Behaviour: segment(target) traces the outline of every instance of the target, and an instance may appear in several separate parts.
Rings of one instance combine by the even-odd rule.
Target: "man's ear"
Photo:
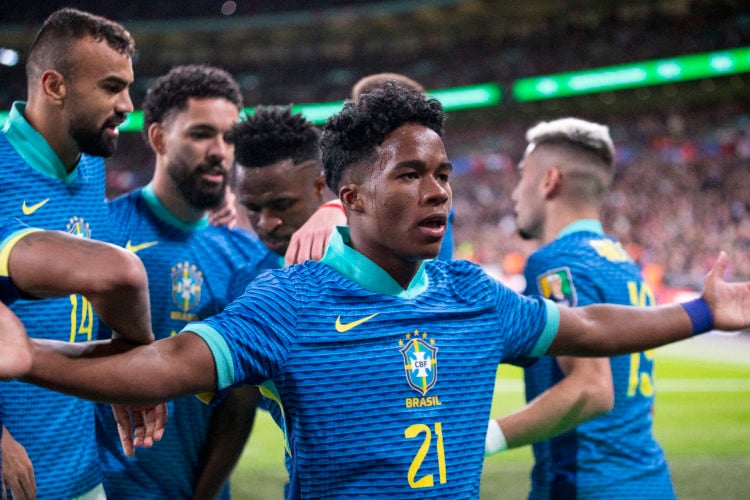
[[[165,144],[165,131],[161,123],[155,122],[150,124],[147,132],[149,143],[156,154],[162,155],[165,154],[166,147]]]
[[[357,184],[350,183],[342,186],[339,190],[339,198],[347,211],[347,213],[359,213],[364,211],[363,202],[360,190],[362,187]]]
[[[544,175],[544,180],[543,184],[546,197],[549,198],[558,195],[562,187],[563,178],[561,170],[556,166],[551,166],[546,171]]]
[[[63,75],[57,71],[52,69],[48,69],[41,75],[41,84],[44,95],[51,101],[57,105],[62,105],[67,95],[67,87]]]

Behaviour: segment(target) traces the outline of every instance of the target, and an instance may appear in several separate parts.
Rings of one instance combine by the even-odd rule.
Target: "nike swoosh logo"
[[[368,321],[378,315],[380,313],[375,313],[371,315],[348,323],[341,323],[340,316],[337,317],[335,325],[336,332],[342,333],[346,332]]]
[[[26,215],[30,215],[32,214],[48,202],[50,198],[47,198],[35,204],[28,206],[25,199],[22,206],[22,212]]]
[[[129,239],[126,244],[125,249],[134,253],[138,252],[147,248],[157,245],[160,242],[156,241],[147,242],[135,245],[134,246]]]

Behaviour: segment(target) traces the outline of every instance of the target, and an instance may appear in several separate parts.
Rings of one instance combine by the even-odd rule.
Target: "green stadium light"
[[[629,88],[692,80],[703,78],[750,72],[750,46],[708,53],[697,54],[593,69],[520,79],[513,83],[512,90],[515,101],[524,102]],[[500,86],[494,82],[476,85],[441,89],[428,91],[428,95],[439,100],[447,111],[496,106],[501,102],[502,94]],[[343,107],[343,101],[292,105],[293,112],[300,112],[313,123],[320,125]],[[143,125],[143,116],[141,110],[135,110],[120,127],[122,132],[140,131]],[[0,111],[0,128],[7,121],[8,111]],[[244,110],[247,114],[252,114],[254,108],[249,107]]]
[[[750,46],[716,52],[697,54],[587,70],[520,79],[513,84],[512,93],[517,101],[524,102],[629,88],[692,80],[716,76],[722,76],[750,71]]]
[[[428,91],[428,95],[440,101],[445,111],[450,111],[494,106],[500,103],[501,99],[501,91],[499,85],[492,83],[459,87]]]

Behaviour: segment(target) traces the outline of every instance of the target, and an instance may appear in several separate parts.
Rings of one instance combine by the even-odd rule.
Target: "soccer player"
[[[13,102],[7,123],[0,134],[0,164],[3,182],[0,186],[0,217],[16,217],[33,227],[63,231],[88,239],[108,240],[107,210],[105,204],[105,172],[102,157],[110,156],[115,150],[118,137],[117,127],[133,109],[128,89],[133,80],[132,58],[135,42],[121,25],[104,18],[73,9],[60,9],[49,16],[32,42],[26,65],[28,94],[27,101]],[[93,404],[13,381],[1,386],[5,426],[3,442],[6,484],[16,484],[23,478],[36,478],[38,497],[73,498],[101,490],[101,474],[95,436]],[[91,340],[97,330],[98,320],[88,299],[77,294],[62,298],[40,301],[18,300],[11,306],[25,326],[30,336],[75,342]],[[152,338],[150,330],[129,329],[118,332],[134,343],[148,342]],[[81,260],[68,270],[73,274],[92,264]]]
[[[654,363],[652,351],[646,351],[606,358],[543,357],[524,370],[528,406],[510,415],[489,422],[487,453],[532,443],[535,457],[530,497],[535,499],[558,498],[643,498],[666,499],[675,498],[664,453],[652,434],[652,413],[654,398]],[[615,150],[607,126],[573,118],[564,118],[539,124],[527,131],[528,146],[520,164],[521,178],[513,194],[519,231],[523,238],[537,240],[542,246],[529,257],[524,273],[527,283],[526,294],[539,294],[559,304],[578,306],[600,303],[645,306],[654,305],[654,295],[637,266],[617,240],[604,233],[599,214],[614,175]]]
[[[228,296],[227,283],[242,265],[270,267],[260,262],[266,253],[257,238],[246,231],[210,226],[207,211],[222,204],[234,157],[232,130],[242,108],[242,98],[238,85],[226,71],[206,65],[177,66],[155,81],[147,93],[143,103],[144,135],[156,158],[153,178],[148,185],[110,202],[110,218],[114,231],[113,241],[137,254],[144,263],[148,275],[154,334],[158,340],[177,334],[188,322],[202,320],[221,311],[234,297]],[[247,386],[230,392],[215,409],[190,396],[168,402],[169,426],[158,446],[136,450],[134,458],[126,457],[119,446],[118,435],[108,406],[98,405],[97,424],[106,494],[113,498],[208,498],[229,496],[228,477],[243,448],[252,426],[258,397],[256,388]]]
[[[0,377],[6,379],[18,377],[30,368],[31,355],[25,356],[21,346],[28,343],[25,327],[7,306],[22,298],[26,299],[64,296],[75,293],[85,296],[100,317],[118,330],[132,336],[151,329],[146,275],[142,263],[132,254],[112,245],[82,238],[58,231],[44,231],[30,227],[14,218],[0,217],[0,297],[2,301],[0,316],[4,333],[15,332],[10,345],[3,341],[0,362]],[[5,485],[13,494],[14,498],[36,497],[36,486],[31,472],[27,475],[14,475],[8,478]],[[86,266],[79,265],[86,261]]]
[[[319,143],[320,132],[315,125],[299,113],[293,114],[288,106],[260,106],[255,108],[253,114],[236,124],[232,133],[235,142],[236,162],[234,172],[234,184],[239,205],[243,207],[250,226],[264,244],[270,259],[278,261],[276,267],[283,267],[285,254],[293,234],[320,208],[328,192],[322,167]],[[258,272],[257,265],[236,273],[230,286],[232,296],[239,296]],[[337,203],[336,208],[343,212],[343,207]],[[323,247],[318,250],[322,255]]]
[[[286,264],[299,263],[307,259],[318,260],[322,257],[331,234],[337,224],[346,224],[346,218],[342,216],[341,211],[342,206],[336,201],[325,204],[315,213],[308,220],[292,237],[286,253]],[[361,96],[389,82],[393,82],[420,92],[425,92],[424,86],[412,79],[402,74],[385,72],[368,75],[358,80],[352,88],[351,97],[352,101],[357,102]],[[451,206],[446,233],[440,251],[437,258],[448,260],[452,258],[454,244],[452,226],[455,214]]]
[[[570,309],[539,297],[523,297],[491,278],[472,262],[434,260],[441,246],[451,201],[450,165],[441,137],[444,116],[440,103],[410,89],[388,84],[351,103],[327,122],[321,141],[327,185],[338,194],[348,214],[349,226],[337,229],[322,262],[309,262],[261,274],[244,294],[218,315],[186,326],[181,334],[121,354],[107,355],[109,345],[65,346],[47,340],[32,340],[33,362],[28,380],[85,397],[132,403],[146,403],[203,391],[224,391],[236,384],[274,383],[287,417],[292,461],[289,498],[377,497],[400,498],[474,498],[478,497],[487,424],[498,363],[520,361],[545,354],[607,355],[658,346],[714,328],[733,329],[750,325],[750,283],[726,283],[720,278],[729,260],[723,252],[707,278],[702,298],[689,303],[641,309],[604,304]]]

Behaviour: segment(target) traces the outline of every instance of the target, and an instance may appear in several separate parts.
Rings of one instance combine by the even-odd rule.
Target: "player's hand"
[[[293,234],[285,256],[285,264],[290,265],[303,262],[307,260],[320,260],[325,252],[331,233],[337,225],[345,225],[347,221],[344,211],[339,206],[322,206]]]
[[[131,457],[135,455],[135,447],[139,446],[149,448],[162,438],[168,418],[167,404],[162,403],[151,407],[137,407],[130,405],[111,405],[116,423],[123,451],[126,456]]]
[[[231,229],[235,228],[237,224],[237,218],[236,197],[233,191],[227,186],[225,190],[225,195],[223,204],[215,209],[209,212],[209,223],[214,226],[220,226],[224,225]]]
[[[24,447],[14,439],[7,429],[3,428],[2,437],[2,474],[5,488],[3,488],[3,497],[7,488],[10,491],[14,500],[32,500],[36,498],[36,486],[33,466]]]
[[[750,282],[738,282],[732,283],[724,281],[723,277],[729,262],[726,252],[722,251],[711,270],[707,273],[702,296],[709,305],[713,314],[715,328],[728,331],[744,329],[750,326]]]

